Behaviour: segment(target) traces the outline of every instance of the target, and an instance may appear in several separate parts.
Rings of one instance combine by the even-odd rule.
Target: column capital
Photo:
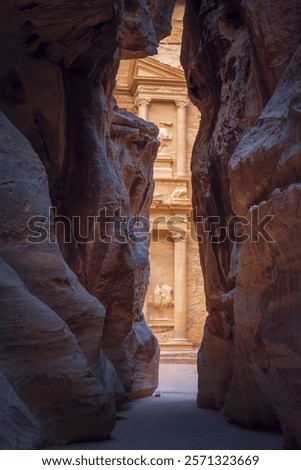
[[[188,98],[180,98],[175,100],[176,106],[179,108],[185,108],[189,105],[190,101]]]
[[[137,96],[134,101],[134,103],[138,106],[149,106],[151,102],[151,98],[149,98]]]

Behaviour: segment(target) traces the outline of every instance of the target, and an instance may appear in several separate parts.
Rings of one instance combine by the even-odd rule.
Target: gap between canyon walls
[[[5,429],[1,429],[1,448],[28,448],[63,444],[74,441],[98,440],[109,436],[115,421],[115,406],[127,398],[150,394],[156,388],[159,357],[158,343],[143,319],[142,308],[149,272],[148,251],[146,246],[130,242],[134,234],[121,233],[126,242],[105,243],[93,238],[90,222],[104,207],[117,223],[121,214],[130,218],[138,214],[148,216],[153,191],[152,166],[159,145],[157,128],[118,108],[112,98],[121,50],[124,58],[139,57],[155,54],[160,39],[169,34],[174,1],[137,1],[89,0],[83,4],[76,1],[37,1],[33,3],[6,0],[1,3],[1,39],[0,43],[1,73],[1,178],[1,300],[4,312],[0,325],[1,355],[1,421],[6,423]],[[54,235],[54,220],[49,221],[49,209],[52,205],[59,219],[57,244]],[[28,219],[39,215],[43,224],[28,228]],[[104,221],[102,211],[98,222],[99,236],[104,236]],[[70,229],[70,220],[76,222]]]
[[[188,100],[186,79],[180,63],[180,53],[182,40],[185,0],[178,0],[173,14],[171,35],[161,41],[156,56],[121,61],[117,76],[117,82],[114,93],[118,106],[132,112],[145,120],[156,124],[159,129],[160,146],[154,164],[154,194],[150,210],[149,225],[150,237],[150,272],[149,283],[143,308],[144,317],[159,341],[161,362],[196,362],[197,355],[207,314],[203,286],[204,282],[200,266],[198,245],[193,229],[192,215],[190,163],[193,146],[200,122],[200,111]],[[148,224],[140,218],[140,222],[144,227]]]

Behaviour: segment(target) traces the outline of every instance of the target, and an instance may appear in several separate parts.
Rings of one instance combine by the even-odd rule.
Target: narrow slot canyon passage
[[[192,219],[191,157],[201,118],[201,114],[188,98],[187,84],[180,61],[181,44],[183,31],[184,1],[177,1],[173,15],[171,35],[160,42],[157,55],[135,60],[122,60],[117,75],[117,84],[114,94],[119,107],[133,113],[149,123],[154,123],[159,129],[160,146],[154,164],[154,195],[150,210],[150,280],[143,307],[143,312],[147,322],[159,342],[161,358],[159,369],[159,386],[152,396],[133,401],[124,406],[124,411],[118,413],[117,424],[110,440],[96,444],[82,444],[87,449],[282,449],[281,433],[258,432],[245,429],[228,423],[225,417],[212,410],[197,408],[197,352],[201,343],[207,314],[204,287],[204,280],[199,261],[199,252],[203,247],[197,240]],[[67,448],[81,448],[76,445]]]
[[[111,450],[301,449],[301,211],[301,0],[272,0],[88,0],[2,0],[0,7],[0,450],[62,449]]]
[[[123,410],[118,412],[116,426],[112,434],[111,439],[99,442],[74,444],[64,447],[64,449],[103,450],[189,450],[222,449],[226,450],[245,449],[251,450],[282,449],[282,438],[281,433],[271,433],[262,431],[246,429],[236,425],[229,424],[224,416],[213,410],[198,409],[196,405],[197,379],[196,366],[191,364],[160,364],[159,373],[159,386],[153,396],[131,401],[124,406]]]

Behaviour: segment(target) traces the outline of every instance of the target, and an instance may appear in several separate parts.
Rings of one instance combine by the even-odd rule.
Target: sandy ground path
[[[164,450],[196,450],[219,449],[227,450],[244,449],[282,449],[282,439],[280,434],[276,434],[245,429],[231,424],[216,411],[198,409],[196,405],[197,373],[194,365],[184,364],[161,364],[160,369],[160,377],[158,389],[153,396],[128,403],[118,415],[117,423],[110,440],[94,443],[71,444],[63,449],[130,450],[149,450],[153,449]]]

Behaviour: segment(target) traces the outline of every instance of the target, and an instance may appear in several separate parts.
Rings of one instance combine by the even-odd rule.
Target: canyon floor
[[[118,413],[117,423],[112,435],[111,439],[101,442],[74,444],[64,447],[64,449],[105,450],[146,450],[159,449],[164,450],[175,449],[179,450],[234,449],[244,449],[257,450],[282,448],[282,438],[280,434],[247,429],[228,423],[225,417],[213,410],[198,409],[196,405],[197,381],[197,373],[195,365],[185,364],[160,364],[159,387],[153,396],[128,403],[122,411]]]

